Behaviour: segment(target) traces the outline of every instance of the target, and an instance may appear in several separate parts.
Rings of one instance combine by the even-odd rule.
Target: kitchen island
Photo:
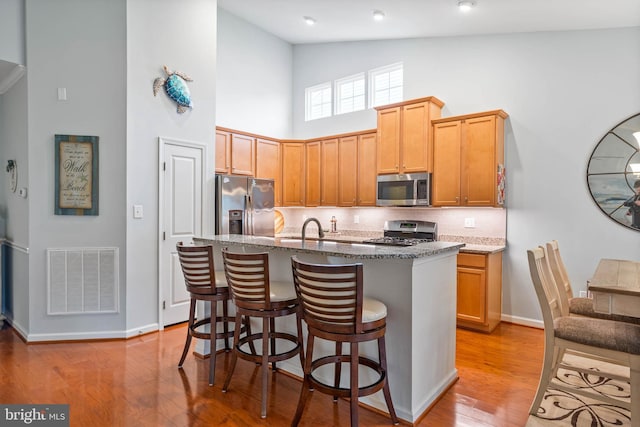
[[[456,331],[456,256],[463,243],[431,242],[409,247],[399,247],[326,241],[232,235],[193,238],[196,244],[214,244],[216,269],[222,270],[221,248],[228,247],[230,251],[269,252],[270,279],[281,281],[292,281],[290,256],[296,255],[303,262],[338,264],[360,262],[364,267],[364,291],[366,296],[378,299],[386,304],[388,313],[386,338],[389,386],[397,415],[406,421],[414,422],[458,379],[455,365]],[[361,402],[387,412],[382,392],[362,398]],[[281,368],[302,377],[302,368],[296,358],[280,363]],[[359,351],[377,359],[377,348],[374,342],[361,344]],[[294,319],[283,320],[279,328],[295,333]],[[316,345],[317,354],[329,351],[329,343],[320,342],[326,346]],[[368,371],[361,371],[361,382],[375,379]],[[327,381],[331,381],[332,372],[327,371]],[[349,378],[344,377],[345,385]]]

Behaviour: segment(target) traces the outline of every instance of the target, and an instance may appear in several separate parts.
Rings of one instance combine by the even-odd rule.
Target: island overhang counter
[[[456,258],[458,251],[465,244],[448,242],[431,242],[409,247],[397,247],[365,244],[236,235],[199,236],[193,239],[196,244],[212,244],[215,249],[215,269],[223,270],[221,249],[225,247],[238,252],[269,252],[270,280],[292,281],[291,257],[295,255],[303,262],[331,264],[363,263],[365,295],[382,301],[387,307],[387,321],[386,340],[389,384],[394,405],[398,417],[414,423],[458,378],[455,366],[456,339]],[[362,403],[387,412],[382,392],[359,399]],[[296,358],[279,363],[280,368],[302,378],[302,367]],[[377,349],[375,342],[360,344],[360,352],[377,359]],[[278,327],[295,334],[295,320],[284,320]],[[374,381],[376,377],[366,370],[361,370],[361,382]],[[316,354],[329,351],[329,343],[320,343],[325,345],[316,346]],[[327,370],[326,380],[332,382],[332,371]],[[344,376],[342,384],[348,384],[348,377]]]

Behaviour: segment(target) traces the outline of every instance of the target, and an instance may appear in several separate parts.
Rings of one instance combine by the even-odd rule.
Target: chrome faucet
[[[318,228],[319,237],[321,240],[324,236],[324,233],[322,229],[321,225],[318,219],[312,217],[305,220],[302,227],[302,239],[304,242],[306,233],[306,228],[309,222],[314,222],[317,224]]]

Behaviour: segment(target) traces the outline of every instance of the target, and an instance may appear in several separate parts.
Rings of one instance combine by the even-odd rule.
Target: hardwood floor
[[[208,363],[189,354],[182,371],[177,368],[186,332],[184,324],[128,340],[74,343],[26,344],[9,328],[0,331],[0,402],[4,404],[39,404],[70,403],[70,426],[288,426],[294,414],[301,382],[282,374],[271,374],[268,418],[260,419],[260,368],[244,361],[239,361],[228,393],[221,393],[221,386],[230,357],[226,353],[218,356],[216,383],[213,387],[207,385]],[[423,427],[522,427],[526,424],[528,410],[536,389],[542,364],[543,330],[502,323],[489,335],[459,329],[457,335],[457,363],[460,379],[417,425]],[[349,424],[349,404],[343,400],[334,405],[330,396],[314,392],[302,419],[300,426],[344,426]],[[360,423],[364,426],[390,426],[389,418],[360,407]],[[425,354],[425,363],[429,363],[429,356]]]

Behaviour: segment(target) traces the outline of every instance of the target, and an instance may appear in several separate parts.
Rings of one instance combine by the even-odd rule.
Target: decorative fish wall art
[[[186,82],[190,82],[194,80],[186,74],[178,71],[170,71],[165,64],[163,68],[167,76],[166,78],[159,77],[155,79],[153,86],[154,97],[162,86],[164,88],[166,93],[171,99],[177,103],[177,112],[181,114],[187,111],[188,108],[193,108],[190,92]]]

